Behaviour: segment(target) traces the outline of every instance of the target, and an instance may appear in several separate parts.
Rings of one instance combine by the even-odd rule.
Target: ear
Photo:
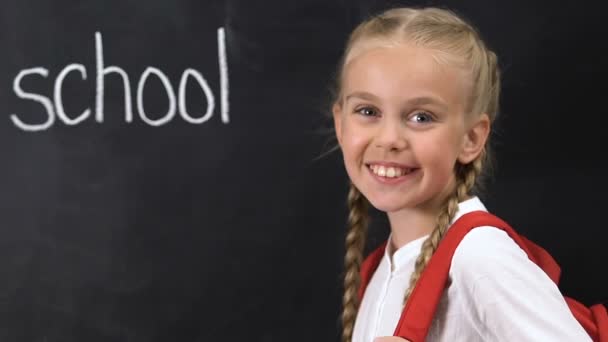
[[[332,107],[333,118],[334,124],[334,128],[338,143],[341,147],[341,138],[342,133],[341,129],[342,119],[342,105],[337,102],[335,102]]]
[[[477,118],[472,123],[465,135],[464,138],[462,149],[458,157],[458,161],[462,164],[468,164],[477,158],[482,151],[488,138],[490,131],[490,121],[489,117],[485,112]]]

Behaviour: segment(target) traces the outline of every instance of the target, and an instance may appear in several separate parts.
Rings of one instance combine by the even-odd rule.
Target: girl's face
[[[457,160],[467,162],[475,159],[470,154],[470,140],[467,133],[470,127],[465,119],[466,102],[469,92],[466,74],[460,69],[436,62],[437,51],[405,44],[392,47],[381,47],[365,51],[349,61],[343,72],[341,97],[333,108],[335,128],[347,172],[352,182],[377,209],[391,213],[406,208],[437,208],[455,185],[454,167]]]

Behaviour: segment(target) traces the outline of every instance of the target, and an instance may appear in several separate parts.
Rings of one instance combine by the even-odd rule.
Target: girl
[[[343,310],[343,342],[404,341],[392,336],[405,302],[451,223],[467,212],[486,209],[474,192],[489,161],[489,133],[497,114],[500,82],[496,56],[486,46],[474,28],[450,11],[434,8],[415,9],[400,8],[389,10],[362,23],[351,33],[339,70],[336,93],[332,109],[336,135],[351,184],[348,200],[350,211],[346,247]],[[493,227],[479,227],[467,234],[455,251],[449,274],[450,283],[444,292],[427,341],[589,341],[589,337],[573,316],[557,287],[540,268],[531,262],[521,248],[503,231]],[[367,203],[387,213],[391,230],[384,256],[365,291],[362,301],[358,301],[359,275],[366,232]]]

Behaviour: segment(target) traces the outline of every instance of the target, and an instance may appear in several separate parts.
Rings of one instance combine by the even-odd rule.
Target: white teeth
[[[382,165],[370,165],[369,167],[372,171],[375,174],[382,177],[392,178],[399,177],[408,173],[412,170],[403,168],[395,167],[386,167]]]

